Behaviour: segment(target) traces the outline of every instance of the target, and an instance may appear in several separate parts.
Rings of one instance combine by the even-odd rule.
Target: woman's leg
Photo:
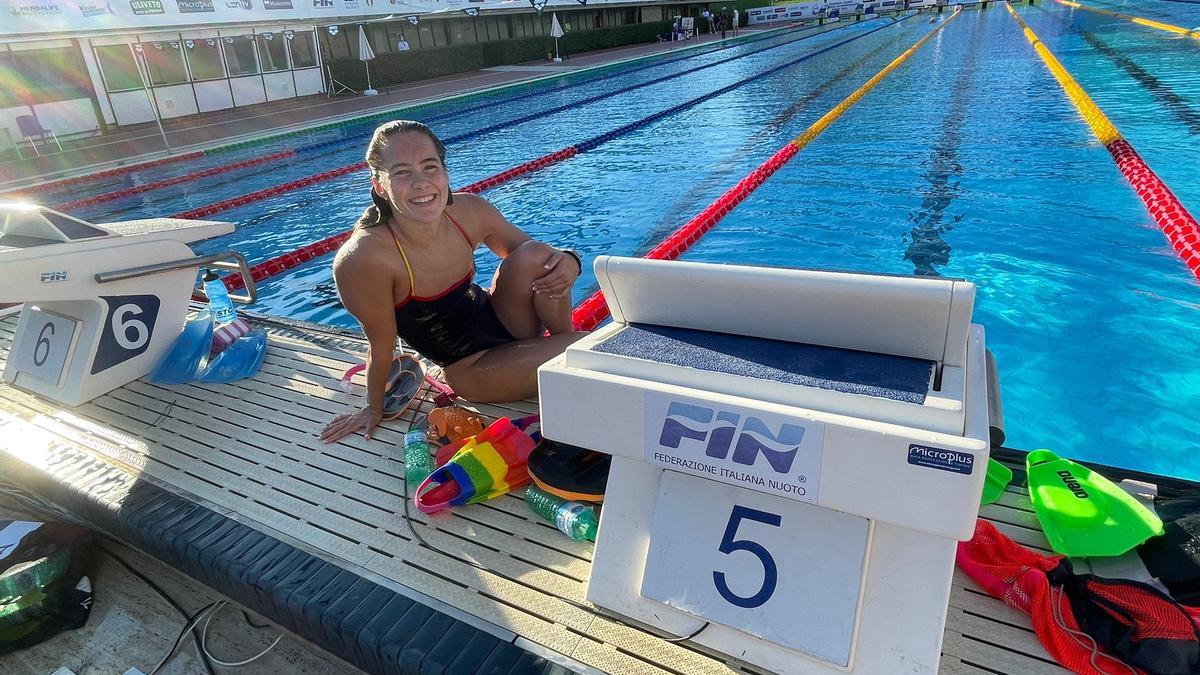
[[[497,271],[491,294],[493,308],[501,322],[516,339],[521,340],[541,336],[544,329],[553,335],[569,333],[573,328],[571,318],[571,298],[569,290],[559,298],[551,298],[546,294],[533,293],[532,282],[546,274],[545,263],[557,251],[542,242],[530,241],[518,247],[505,258]],[[562,264],[575,264],[572,259]]]
[[[539,366],[560,354],[573,342],[585,336],[586,332],[566,332],[549,336],[516,340],[467,357],[446,367],[444,371],[446,382],[462,397],[473,402],[484,403],[517,401],[537,395],[537,383],[536,372]]]

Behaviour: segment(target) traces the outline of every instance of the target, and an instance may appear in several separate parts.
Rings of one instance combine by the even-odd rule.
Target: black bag
[[[1190,675],[1200,672],[1200,632],[1185,608],[1152,586],[1134,581],[1103,578],[1086,574],[1075,574],[1065,558],[1059,566],[1047,573],[1050,584],[1061,587],[1068,600],[1072,612],[1080,628],[1094,639],[1104,651],[1151,675]]]
[[[92,604],[91,580],[85,575],[92,565],[92,544],[90,532],[83,528],[58,523],[0,520],[0,656],[34,645],[61,631],[78,628],[86,623]]]

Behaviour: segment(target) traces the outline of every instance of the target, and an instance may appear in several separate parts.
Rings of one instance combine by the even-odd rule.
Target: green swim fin
[[[987,472],[981,497],[980,504],[985,505],[997,502],[1004,490],[1012,479],[1013,474],[1011,469],[997,461],[989,458]]]
[[[1070,557],[1111,556],[1121,555],[1154,536],[1163,534],[1163,524],[1156,515],[1119,487],[1106,478],[1070,460],[1059,457],[1049,450],[1036,450],[1027,455],[1028,484],[1035,512],[1053,550]]]

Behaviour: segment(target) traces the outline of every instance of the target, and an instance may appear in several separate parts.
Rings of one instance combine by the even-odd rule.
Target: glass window
[[[300,31],[294,33],[294,37],[291,41],[291,56],[293,67],[297,69],[303,68],[314,67],[317,65],[317,61],[314,43],[315,37],[313,31]]]
[[[88,73],[78,52],[73,47],[16,51],[0,53],[0,107],[6,107],[89,97]]]
[[[206,39],[193,39],[191,47],[186,47],[185,41],[185,53],[193,80],[204,80],[219,79],[225,77],[221,56],[220,47],[216,40],[210,45]]]
[[[273,33],[271,39],[261,34],[255,36],[258,51],[263,72],[274,72],[288,69],[286,40],[281,33]]]
[[[155,86],[163,86],[184,83],[188,81],[187,73],[184,63],[180,42],[175,42],[173,48],[169,42],[142,43],[144,58],[149,77],[150,83]]]
[[[239,36],[223,40],[223,49],[228,72],[231,77],[236,76],[257,74],[259,70],[255,57],[255,41],[247,39],[243,36]]]
[[[130,45],[112,45],[94,48],[96,53],[107,91],[117,92],[143,88],[143,84]]]

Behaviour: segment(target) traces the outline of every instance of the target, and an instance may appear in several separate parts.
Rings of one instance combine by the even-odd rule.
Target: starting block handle
[[[257,300],[257,290],[248,264],[243,255],[236,251],[225,251],[205,256],[188,258],[100,273],[95,274],[95,282],[102,284],[161,273],[190,268],[206,267],[239,272],[246,289],[246,295],[230,294],[230,299],[240,304],[251,304]]]

